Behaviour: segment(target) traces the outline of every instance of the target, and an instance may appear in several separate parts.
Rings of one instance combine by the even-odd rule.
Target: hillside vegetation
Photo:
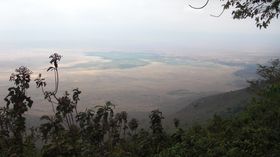
[[[212,98],[204,98],[189,107],[201,108],[201,112],[206,114],[209,110],[204,107],[207,102],[214,104],[218,112],[223,111],[219,109],[227,99],[232,99],[232,102],[225,106],[229,112],[235,112],[236,108],[232,108],[233,104],[240,103],[240,107],[245,107],[243,111],[232,116],[226,117],[215,115],[206,123],[202,125],[194,125],[185,130],[180,126],[180,120],[174,119],[175,132],[168,134],[162,125],[164,118],[163,113],[158,110],[151,111],[149,117],[150,121],[148,130],[141,129],[137,119],[128,119],[128,114],[125,110],[116,114],[114,110],[115,105],[111,101],[79,113],[76,109],[80,99],[79,98],[81,91],[77,88],[70,92],[66,91],[61,97],[58,93],[60,79],[58,69],[61,56],[53,53],[50,57],[51,66],[47,70],[54,72],[55,84],[55,88],[51,91],[44,89],[47,85],[46,81],[41,74],[35,80],[38,89],[45,97],[52,107],[53,115],[45,115],[41,117],[41,125],[37,128],[26,128],[25,113],[33,106],[32,96],[27,95],[31,78],[31,71],[25,67],[17,68],[15,74],[11,75],[10,81],[14,81],[14,86],[8,89],[8,95],[4,98],[7,103],[0,108],[0,157],[85,157],[202,157],[215,157],[219,156],[236,157],[245,156],[264,157],[276,157],[280,155],[280,60],[274,60],[267,66],[260,65],[257,72],[261,79],[251,81],[250,90],[258,96],[250,101],[251,102],[235,100],[235,98],[244,96],[244,100],[248,98],[247,91],[243,90],[229,94],[217,95]],[[215,103],[214,98],[219,100],[219,103]],[[43,144],[35,146],[41,142]],[[193,112],[197,112],[193,108]]]
[[[231,116],[240,112],[243,110],[253,97],[254,93],[248,88],[244,88],[246,89],[242,89],[214,95],[204,97],[194,101],[178,112],[171,116],[172,118],[176,118],[181,120],[181,124],[184,125],[191,125],[197,123],[201,123],[205,122],[215,115],[215,114],[221,116]]]

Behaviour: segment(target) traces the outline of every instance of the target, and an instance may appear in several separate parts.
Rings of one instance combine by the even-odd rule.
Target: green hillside
[[[172,115],[170,119],[177,118],[181,121],[183,125],[204,122],[211,118],[215,114],[223,116],[227,116],[240,112],[246,105],[251,99],[253,94],[249,90],[248,88],[244,88],[246,89],[242,89],[214,95],[201,98],[193,102],[188,105],[183,109]],[[180,103],[184,103],[183,99]]]

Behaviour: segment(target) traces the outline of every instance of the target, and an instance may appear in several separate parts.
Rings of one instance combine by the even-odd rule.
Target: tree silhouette
[[[180,120],[176,118],[174,119],[173,120],[175,128],[178,128],[180,123]]]
[[[149,117],[150,117],[150,122],[151,126],[150,127],[152,130],[153,134],[159,134],[163,132],[162,121],[162,119],[164,119],[163,115],[162,117],[162,112],[161,112],[158,110],[155,110],[151,111],[151,113]]]
[[[278,19],[280,11],[280,0],[220,0],[224,2],[222,5],[222,9],[223,9],[219,15],[210,15],[214,17],[219,17],[223,14],[225,10],[231,9],[232,11],[233,19],[239,19],[254,18],[257,27],[261,29],[262,28],[267,28],[271,21],[271,20],[276,18]],[[197,7],[190,5],[189,6],[194,9],[202,9],[206,7],[209,3],[210,0],[207,0],[204,5]]]
[[[41,124],[39,128],[26,131],[24,114],[31,108],[33,101],[26,94],[29,87],[31,71],[25,67],[16,68],[16,73],[11,75],[11,81],[13,81],[15,86],[8,89],[9,93],[5,98],[6,102],[5,106],[0,108],[0,157],[27,157],[31,156],[38,157],[130,157],[168,157],[199,156],[254,156],[258,157],[269,156],[280,156],[280,126],[280,81],[280,64],[278,59],[272,61],[267,65],[260,65],[256,72],[260,77],[256,80],[250,81],[253,87],[258,88],[258,97],[254,98],[247,106],[244,111],[232,117],[227,117],[215,116],[210,120],[201,125],[194,125],[189,128],[179,128],[179,119],[174,119],[175,132],[169,132],[164,129],[162,122],[164,118],[161,111],[157,110],[152,110],[149,116],[150,120],[150,129],[147,130],[143,129],[136,131],[139,126],[138,120],[133,118],[128,122],[128,115],[126,111],[115,114],[114,110],[115,106],[112,102],[108,101],[103,105],[95,106],[95,108],[82,111],[76,109],[81,91],[74,89],[71,96],[67,91],[62,96],[58,96],[59,92],[59,83],[55,81],[55,87],[53,91],[45,91],[46,81],[40,74],[36,81],[36,86],[42,90],[45,97],[53,106],[54,115],[45,115],[41,117]],[[50,70],[54,70],[56,79],[58,81],[58,62],[61,58],[58,54],[50,56],[52,67]],[[43,143],[38,155],[35,145],[35,140],[38,132],[40,139]],[[126,132],[129,127],[131,136],[126,136]]]
[[[138,120],[134,118],[133,118],[129,121],[128,126],[131,131],[131,132],[135,134],[136,130],[137,129],[139,124],[138,125]]]
[[[47,91],[44,89],[47,84],[41,74],[35,80],[37,88],[41,88],[42,91],[46,100],[51,103],[54,116],[49,116],[45,115],[40,119],[44,121],[40,127],[40,131],[45,142],[45,144],[43,147],[43,156],[56,156],[58,155],[63,156],[67,156],[71,155],[78,156],[80,147],[79,134],[79,129],[76,125],[76,116],[78,116],[77,107],[78,102],[81,91],[77,88],[72,91],[72,98],[67,90],[65,91],[63,96],[59,97],[58,95],[59,85],[59,80],[58,63],[61,59],[62,56],[56,53],[54,53],[49,57],[51,66],[46,71],[54,71],[55,86],[53,91]]]
[[[29,87],[30,80],[30,76],[32,73],[27,67],[22,66],[15,70],[16,73],[12,73],[10,80],[14,82],[15,86],[8,89],[9,93],[4,99],[6,102],[6,106],[0,109],[0,124],[1,134],[4,141],[6,145],[7,150],[6,151],[8,156],[17,156],[22,157],[24,153],[24,134],[26,129],[25,124],[25,120],[24,113],[28,111],[28,109],[32,107],[33,102],[30,97],[26,96],[26,91]]]

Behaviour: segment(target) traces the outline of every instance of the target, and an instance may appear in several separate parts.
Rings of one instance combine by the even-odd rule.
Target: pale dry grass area
[[[88,67],[75,67],[79,64],[89,62],[94,62],[100,64],[111,62],[105,58],[101,58],[97,56],[88,56],[78,55],[74,53],[66,53],[61,61],[60,78],[60,94],[62,95],[65,90],[71,90],[77,87],[82,91],[81,98],[79,105],[79,109],[91,108],[95,105],[104,104],[105,101],[111,101],[117,105],[116,110],[124,110],[132,112],[147,112],[157,108],[168,114],[175,113],[186,106],[178,106],[176,102],[180,97],[187,97],[189,101],[186,105],[193,100],[203,96],[239,89],[240,87],[233,82],[241,79],[232,74],[241,68],[241,67],[212,63],[202,61],[199,65],[185,64],[169,64],[161,62],[151,62],[147,65],[121,69],[119,68],[99,69]],[[35,55],[27,59],[22,56],[15,57],[23,61],[8,59],[7,63],[10,63],[11,67],[15,67],[16,63],[24,63],[21,65],[30,65],[30,68],[33,72],[32,79],[35,79],[38,74],[42,73],[49,83],[47,88],[51,89],[53,80],[51,72],[47,73],[46,70],[48,66],[48,59],[46,53]],[[51,106],[44,99],[40,89],[35,89],[35,84],[33,81],[28,94],[32,96],[35,101],[33,106],[29,114],[36,115],[49,114],[51,110]],[[6,95],[8,86],[12,84],[7,81],[11,72],[13,72],[2,68],[0,80],[0,92],[2,99]],[[169,94],[176,93],[176,91],[189,91],[182,94]]]

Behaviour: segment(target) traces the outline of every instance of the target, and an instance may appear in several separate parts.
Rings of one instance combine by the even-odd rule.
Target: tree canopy
[[[220,14],[218,15],[210,15],[214,17],[219,17],[223,14],[225,10],[232,10],[232,13],[233,19],[245,19],[250,18],[254,19],[258,28],[267,28],[273,19],[278,19],[280,11],[280,0],[219,0],[223,2],[222,6],[222,10]],[[210,0],[207,0],[204,5],[197,7],[190,5],[188,5],[192,8],[197,9],[202,9],[206,7],[209,3]]]
[[[58,53],[51,56],[51,66],[48,70],[54,71],[55,83],[55,87],[53,91],[46,91],[45,87],[47,84],[41,74],[35,81],[38,88],[41,88],[42,94],[50,104],[53,111],[52,115],[45,115],[41,117],[42,124],[37,128],[31,128],[28,130],[25,125],[25,114],[32,106],[33,102],[30,97],[26,95],[31,80],[30,75],[32,73],[27,67],[21,67],[16,69],[16,73],[11,75],[11,81],[13,81],[15,86],[8,89],[8,94],[5,98],[7,104],[0,108],[0,157],[27,157],[31,156],[36,157],[182,157],[191,156],[196,157],[200,156],[211,157],[219,156],[238,157],[242,156],[269,157],[280,156],[280,78],[280,64],[278,59],[274,60],[266,65],[260,65],[256,73],[260,76],[258,79],[251,81],[251,87],[257,91],[258,97],[253,99],[241,113],[227,117],[221,117],[216,115],[204,125],[194,125],[187,128],[181,128],[179,119],[174,119],[174,132],[167,132],[162,124],[164,117],[162,112],[158,110],[152,110],[149,116],[150,120],[150,127],[147,129],[140,128],[139,121],[134,118],[129,120],[128,113],[124,111],[115,114],[115,105],[109,101],[102,105],[83,111],[77,111],[77,107],[81,91],[75,89],[71,92],[66,92],[61,96],[59,96],[59,86],[58,63],[62,57]],[[41,143],[39,147],[37,143]]]

